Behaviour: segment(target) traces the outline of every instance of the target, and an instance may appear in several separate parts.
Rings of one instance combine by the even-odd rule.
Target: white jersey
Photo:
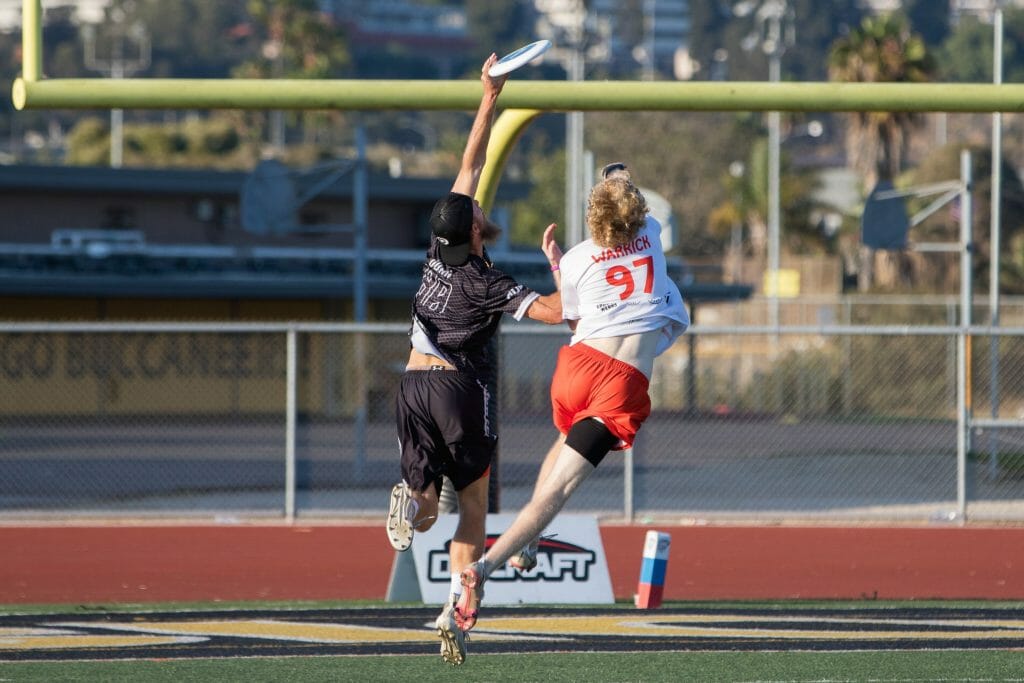
[[[645,225],[628,244],[612,249],[598,246],[591,240],[583,241],[564,254],[560,262],[562,308],[565,319],[578,320],[570,345],[588,339],[630,335],[661,329],[664,337],[659,341],[656,353],[661,354],[685,331],[690,321],[677,286],[668,278],[665,258],[660,239],[661,227],[657,220],[648,215]]]

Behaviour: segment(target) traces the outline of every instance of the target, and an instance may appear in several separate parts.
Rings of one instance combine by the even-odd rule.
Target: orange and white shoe
[[[463,589],[454,609],[454,617],[457,625],[463,631],[468,631],[473,628],[477,620],[479,605],[483,596],[483,586],[484,580],[483,573],[480,563],[473,563],[464,569],[460,576]]]

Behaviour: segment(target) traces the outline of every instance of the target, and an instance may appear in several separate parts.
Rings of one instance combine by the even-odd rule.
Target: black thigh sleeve
[[[585,418],[572,425],[566,437],[566,444],[578,452],[596,467],[606,455],[619,441],[607,428],[602,422],[594,418]]]

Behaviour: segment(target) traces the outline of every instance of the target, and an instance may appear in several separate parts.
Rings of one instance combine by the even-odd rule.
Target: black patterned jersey
[[[472,372],[485,381],[490,381],[493,364],[489,342],[497,330],[502,314],[507,313],[519,320],[525,315],[529,305],[540,295],[492,265],[486,255],[482,258],[471,254],[466,264],[454,267],[445,265],[439,257],[436,240],[432,237],[423,269],[421,284],[413,302],[413,322],[410,334],[413,348],[446,359],[459,370]]]

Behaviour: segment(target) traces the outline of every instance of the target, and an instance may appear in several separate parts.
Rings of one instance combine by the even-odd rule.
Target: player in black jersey
[[[392,491],[387,522],[388,539],[398,551],[410,547],[415,530],[428,530],[436,517],[443,475],[451,479],[458,499],[459,521],[449,549],[453,593],[437,621],[442,656],[451,664],[460,664],[465,656],[463,617],[453,611],[462,588],[459,578],[461,570],[482,556],[485,542],[489,471],[498,438],[488,416],[488,385],[494,374],[489,346],[504,313],[557,325],[563,321],[556,266],[562,253],[554,238],[554,223],[546,228],[541,247],[552,266],[556,291],[545,296],[533,291],[496,268],[490,261],[483,243],[497,234],[474,197],[484,165],[497,100],[507,76],[491,77],[487,72],[498,59],[493,53],[482,67],[483,96],[470,131],[459,172],[450,192],[435,204],[430,219],[432,234],[421,281],[412,306],[411,350],[396,400],[396,419],[401,448],[401,481]]]

